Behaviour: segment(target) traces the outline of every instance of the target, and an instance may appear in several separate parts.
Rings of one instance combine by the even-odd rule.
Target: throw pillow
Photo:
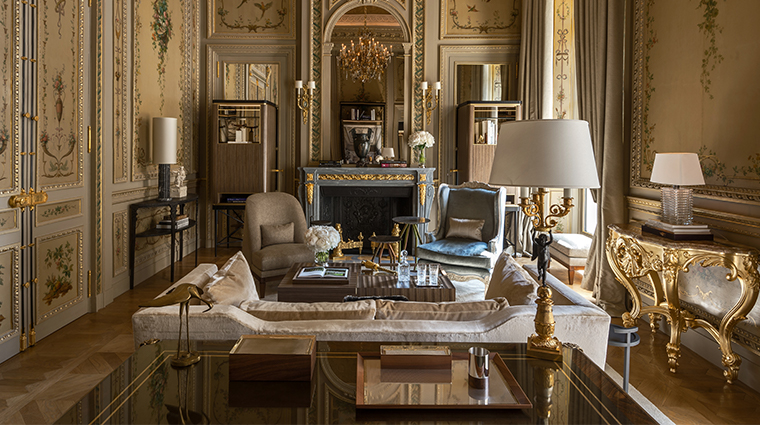
[[[518,264],[505,250],[499,257],[494,267],[492,275],[485,296],[486,299],[492,299],[496,297],[505,297],[511,305],[525,305],[534,303],[537,298],[536,292],[539,285],[528,273],[525,269]]]
[[[472,239],[480,241],[482,240],[482,230],[486,220],[464,219],[449,217],[449,224],[446,238],[457,237]]]
[[[334,320],[338,319],[349,320],[371,320],[375,317],[376,311],[375,302],[371,300],[366,300],[350,303],[325,302],[307,303],[279,302],[259,300],[249,300],[241,304],[239,308],[260,319],[270,321],[326,320]]]
[[[279,244],[292,243],[294,242],[294,222],[288,222],[290,223],[275,225],[262,225],[260,226],[262,242],[261,243],[262,248],[267,246]]]
[[[214,304],[239,306],[241,303],[250,299],[257,300],[259,299],[255,286],[255,282],[248,263],[240,250],[226,262],[227,263],[214,274],[205,288],[205,292],[208,296],[208,300],[213,302]]]
[[[377,300],[377,308],[376,319],[381,320],[432,320],[455,321],[470,321],[483,319],[494,312],[499,311],[509,306],[508,301],[502,297],[497,299],[471,302],[443,302],[439,303],[425,302],[400,302],[381,300]]]

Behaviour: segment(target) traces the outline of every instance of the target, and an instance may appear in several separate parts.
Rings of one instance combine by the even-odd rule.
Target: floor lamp
[[[536,333],[528,338],[528,355],[549,360],[560,360],[562,356],[560,341],[554,336],[554,327],[552,294],[545,281],[549,257],[549,246],[553,239],[551,232],[558,219],[568,214],[573,205],[572,198],[563,198],[562,204],[546,205],[545,196],[548,192],[545,188],[599,188],[599,183],[588,123],[582,120],[554,120],[514,121],[501,124],[490,180],[492,185],[539,188],[528,198],[521,198],[520,206],[524,214],[531,218],[533,226],[533,259],[537,259],[538,274],[541,285],[538,290],[537,311],[535,321]]]

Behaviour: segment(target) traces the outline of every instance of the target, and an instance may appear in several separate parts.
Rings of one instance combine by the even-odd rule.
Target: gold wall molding
[[[702,224],[709,224],[711,228],[744,235],[760,238],[760,218],[714,210],[699,208],[693,208],[694,222]],[[626,196],[626,201],[630,210],[659,216],[661,209],[661,201],[630,196]]]
[[[360,180],[381,181],[411,181],[415,180],[415,174],[323,174],[318,176],[318,180],[347,180],[356,181]]]

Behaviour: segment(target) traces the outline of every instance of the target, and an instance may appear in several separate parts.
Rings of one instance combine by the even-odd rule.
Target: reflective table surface
[[[381,345],[416,345],[412,343],[350,342],[318,342],[315,368],[310,382],[231,382],[229,375],[229,351],[236,341],[193,342],[194,349],[202,353],[200,362],[186,369],[173,369],[169,362],[176,349],[176,341],[162,341],[155,344],[143,346],[59,419],[56,423],[128,424],[217,423],[315,424],[326,423],[464,423],[619,424],[656,424],[646,412],[584,354],[575,348],[565,347],[563,362],[550,362],[527,357],[524,344],[478,344],[444,343],[456,356],[475,344],[498,353],[532,404],[533,408],[509,410],[468,408],[451,410],[433,409],[356,409],[357,353],[379,355]],[[389,387],[398,392],[383,397],[405,399],[436,398],[437,394],[421,394],[437,390],[435,386],[402,385]]]

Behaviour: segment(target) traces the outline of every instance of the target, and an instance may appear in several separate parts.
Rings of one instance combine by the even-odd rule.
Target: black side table
[[[239,241],[242,245],[242,238],[233,235],[244,227],[244,220],[246,203],[219,203],[211,205],[214,212],[214,256],[217,257],[217,247],[225,244],[228,249],[231,241]],[[218,225],[220,212],[227,217],[226,235],[220,239],[218,237]]]
[[[185,230],[195,227],[196,231],[195,262],[197,267],[198,259],[198,238],[199,238],[197,225],[198,211],[198,200],[199,198],[197,194],[189,194],[185,197],[181,198],[174,198],[168,201],[160,201],[156,199],[130,204],[130,289],[134,288],[135,260],[135,246],[136,238],[151,237],[170,235],[171,241],[170,257],[171,265],[171,282],[174,282],[175,242],[175,234],[179,233],[179,258],[183,259],[183,234]],[[172,229],[158,229],[154,227],[138,234],[136,230],[138,209],[164,207],[166,206],[170,207],[170,214],[172,225]],[[176,228],[177,215],[183,214],[185,210],[185,205],[195,201],[195,219],[189,220],[189,224],[181,228]],[[176,211],[179,206],[179,212]]]

